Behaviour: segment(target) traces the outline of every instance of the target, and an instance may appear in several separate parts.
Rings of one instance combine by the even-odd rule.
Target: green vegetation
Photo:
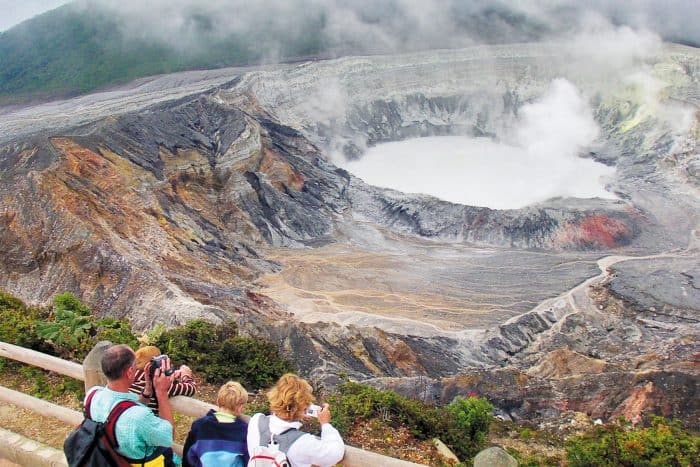
[[[470,397],[466,398],[456,397],[447,407],[447,411],[453,417],[455,428],[450,425],[452,439],[456,438],[460,441],[459,450],[474,455],[480,451],[484,446],[492,417],[493,406],[485,398],[477,397]]]
[[[93,330],[94,325],[91,310],[80,302],[75,296],[67,292],[55,296],[53,314],[50,320],[37,323],[37,334],[42,338],[54,344],[63,354],[84,353],[90,352],[90,334]]]
[[[0,291],[0,340],[5,342],[40,351],[47,351],[47,346],[42,338],[37,335],[37,324],[43,322],[48,316],[48,312],[39,308],[27,307],[24,303],[12,296]]]
[[[30,382],[32,386],[30,392],[33,396],[44,399],[50,399],[58,397],[64,394],[74,394],[78,400],[84,399],[84,386],[82,382],[68,377],[57,377],[50,381],[45,371],[32,366],[18,365],[18,371],[26,381]]]
[[[38,330],[49,318],[50,313],[48,309],[27,306],[20,300],[0,290],[0,341],[3,341],[42,352],[52,354],[56,353],[53,345],[42,338]],[[53,377],[50,382],[46,372],[35,367],[23,365],[17,362],[0,357],[0,371],[16,372],[21,375],[22,379],[32,385],[29,389],[31,395],[46,399],[56,397],[65,393],[74,394],[80,399],[83,395],[83,386],[82,382],[66,377]]]
[[[87,12],[69,4],[30,20],[0,34],[0,105],[20,102],[35,98],[43,98],[81,94],[107,85],[126,82],[139,77],[185,70],[213,68],[259,63],[274,50],[282,59],[317,54],[323,50],[321,35],[324,18],[311,16],[299,30],[277,30],[266,28],[264,24],[252,25],[247,33],[222,37],[215,34],[206,20],[192,18],[193,34],[198,45],[180,43],[173,45],[152,40],[126,38],[114,17],[101,13],[97,9]]]
[[[465,463],[486,446],[488,433],[500,430],[531,445],[540,444],[558,448],[546,455],[535,451],[522,454],[511,448],[507,449],[523,466],[560,465],[564,454],[561,446],[565,443],[567,464],[572,467],[595,466],[696,466],[700,453],[700,438],[684,430],[679,422],[656,417],[648,427],[635,427],[623,420],[596,429],[591,432],[565,441],[553,438],[543,431],[511,424],[493,423],[492,406],[484,397],[457,398],[447,406],[437,406],[401,396],[394,392],[347,381],[325,399],[332,404],[333,424],[345,435],[351,435],[356,427],[387,427],[407,431],[418,440],[442,439]],[[280,356],[275,346],[263,339],[241,336],[235,323],[215,324],[197,320],[169,330],[160,324],[140,339],[159,347],[177,363],[186,363],[199,375],[215,385],[233,378],[251,389],[267,388],[282,374],[292,370],[290,363]],[[97,319],[91,310],[70,293],[57,294],[50,308],[29,307],[11,295],[0,292],[0,340],[66,358],[81,360],[98,340],[108,340],[137,347],[137,340],[127,320],[110,318]],[[6,359],[0,359],[0,371],[12,377],[9,386],[17,386],[37,397],[52,400],[68,393],[83,398],[82,382],[56,375]],[[248,405],[246,412],[268,411],[267,402],[260,395]]]
[[[623,419],[596,429],[593,433],[567,440],[566,454],[570,467],[604,466],[696,466],[700,457],[700,437],[694,436],[685,431],[677,420],[670,422],[661,417],[654,417],[650,426],[645,428],[632,428],[631,424]]]
[[[524,455],[512,448],[506,448],[507,452],[516,459],[519,467],[558,467],[562,465],[562,459],[556,456],[530,455]]]
[[[381,390],[357,383],[348,382],[339,386],[337,395],[330,396],[329,400],[333,406],[333,424],[343,433],[349,432],[356,420],[360,419],[369,420],[375,418],[380,418],[390,425],[407,427],[416,438],[423,440],[437,437],[447,444],[461,460],[471,458],[483,448],[492,418],[492,406],[486,399],[477,397],[457,398],[446,407],[433,406],[414,399],[408,399],[388,390]]]
[[[89,308],[80,302],[78,298],[69,292],[55,295],[53,310],[48,319],[36,322],[36,332],[38,336],[54,346],[54,350],[60,357],[80,359],[85,356],[96,343],[101,340],[109,340],[114,343],[127,344],[135,348],[137,344],[137,340],[132,331],[128,321],[111,318],[97,319]]]
[[[127,344],[133,348],[138,348],[138,341],[132,330],[130,323],[125,319],[119,319],[108,317],[97,320],[95,324],[96,333],[95,331],[93,342],[90,347],[91,349],[97,341],[109,341],[113,343]]]
[[[174,362],[187,365],[213,383],[220,383],[233,379],[253,390],[271,385],[280,375],[293,370],[292,365],[280,355],[276,347],[265,339],[239,335],[237,326],[233,322],[217,325],[196,319],[185,325],[168,330],[162,325],[156,326],[147,336],[148,341],[170,355]],[[0,292],[0,340],[65,358],[81,361],[99,340],[108,340],[114,343],[127,344],[136,350],[138,341],[128,320],[108,317],[100,319],[74,295],[68,292],[56,295],[51,308],[47,309],[27,307],[24,303],[8,294]]]
[[[205,376],[209,383],[222,383],[229,380],[236,380],[248,388],[257,389],[271,385],[283,374],[293,370],[291,364],[285,359],[281,357],[276,347],[264,339],[239,336],[237,326],[232,322],[219,325],[200,320],[194,320],[183,326],[162,332],[152,344],[157,346],[175,362],[185,363],[198,373]]]

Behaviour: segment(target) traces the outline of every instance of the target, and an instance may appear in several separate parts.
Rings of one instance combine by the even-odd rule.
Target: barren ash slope
[[[130,87],[61,102],[0,111],[0,287],[32,303],[47,303],[55,293],[70,289],[103,315],[128,316],[139,329],[161,322],[172,325],[196,318],[238,321],[246,331],[271,335],[307,374],[332,382],[339,373],[441,402],[474,391],[487,395],[502,412],[512,417],[553,417],[572,409],[598,417],[660,413],[698,424],[700,269],[698,265],[700,162],[698,155],[700,87],[700,50],[668,43],[625,64],[582,58],[567,44],[514,44],[385,56],[355,57],[254,70],[194,72],[142,81]],[[505,140],[527,110],[563,79],[583,97],[599,130],[595,139],[575,153],[615,168],[606,199],[552,198],[515,210],[474,207],[372,186],[339,166],[381,143],[420,136],[457,135]]]

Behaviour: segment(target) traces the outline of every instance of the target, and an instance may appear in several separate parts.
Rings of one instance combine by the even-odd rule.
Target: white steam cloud
[[[559,79],[552,82],[549,91],[536,101],[519,109],[518,119],[511,128],[501,129],[497,140],[460,136],[416,139],[381,145],[368,149],[360,160],[346,161],[337,151],[346,141],[339,138],[331,142],[336,163],[371,184],[407,192],[428,194],[453,202],[501,209],[518,208],[558,197],[598,198],[616,198],[604,188],[614,175],[614,169],[581,157],[597,142],[600,132],[589,103],[569,80]],[[693,122],[693,110],[671,102],[666,97],[667,82],[660,78],[649,64],[662,50],[662,40],[657,34],[647,29],[637,30],[627,26],[614,26],[599,13],[590,12],[579,19],[578,29],[572,34],[558,37],[558,41],[568,47],[570,58],[569,69],[572,79],[593,86],[586,90],[592,95],[616,96],[631,103],[638,110],[623,124],[630,128],[650,118],[663,120],[675,135],[683,135]],[[339,99],[323,99],[327,106]],[[339,106],[333,103],[333,109],[338,113]]]
[[[341,166],[371,184],[412,193],[428,194],[457,203],[503,209],[518,208],[557,197],[602,198],[615,198],[604,189],[605,180],[614,174],[614,169],[578,156],[599,136],[599,130],[587,102],[573,84],[563,78],[552,81],[549,91],[539,100],[522,107],[520,117],[507,142],[498,142],[485,138],[472,138],[459,136],[422,138],[384,144],[371,148],[359,161],[337,161]]]
[[[290,40],[316,41],[330,54],[412,51],[422,49],[460,47],[476,43],[515,42],[556,38],[562,34],[581,29],[591,16],[602,17],[616,25],[649,30],[665,38],[700,45],[700,30],[694,21],[698,12],[698,0],[640,0],[632,2],[621,0],[592,0],[585,2],[570,0],[524,0],[517,2],[498,0],[477,0],[466,2],[459,0],[259,0],[253,2],[242,0],[210,0],[206,2],[189,0],[78,0],[77,4],[92,11],[105,13],[116,19],[127,37],[156,40],[180,50],[200,51],[213,41],[233,36],[244,42],[249,39],[271,50],[284,50]]]
[[[598,67],[602,66],[615,69],[624,69],[660,52],[662,47],[662,41],[659,35],[645,28],[632,28],[628,26],[613,27],[607,19],[597,14],[589,13],[580,19],[580,28],[572,37],[562,39],[562,42],[567,43],[571,49],[571,53],[589,61],[588,66]]]
[[[698,0],[642,0],[631,2],[620,0],[523,0],[515,3],[496,0],[287,0],[211,0],[205,3],[193,0],[78,0],[81,7],[116,18],[126,37],[158,41],[184,53],[199,53],[223,40],[264,51],[260,56],[265,62],[294,57],[295,53],[335,55],[397,52],[470,46],[474,44],[548,40],[569,46],[573,81],[584,83],[600,82],[609,95],[630,92],[630,100],[640,104],[629,125],[651,116],[668,120],[680,134],[693,113],[665,103],[665,84],[645,62],[661,50],[662,38],[700,45],[700,30],[695,23]],[[568,80],[556,80],[540,101],[521,107],[516,125],[499,135],[500,142],[466,137],[431,138],[393,143],[372,148],[357,162],[335,161],[370,183],[411,192],[429,193],[454,202],[500,208],[515,208],[559,196],[590,197],[611,197],[601,180],[612,175],[614,170],[578,156],[596,140],[599,131],[586,100]],[[306,114],[318,123],[345,118],[350,99],[340,82],[322,82],[318,96],[308,96]],[[602,89],[585,89],[592,96]],[[576,80],[587,74],[596,78]]]

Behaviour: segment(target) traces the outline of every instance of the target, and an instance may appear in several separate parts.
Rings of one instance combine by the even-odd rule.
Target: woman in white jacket
[[[307,381],[293,374],[285,374],[267,394],[272,414],[268,416],[258,413],[250,419],[247,435],[248,452],[252,454],[257,446],[267,446],[270,442],[270,435],[278,436],[285,434],[280,438],[279,449],[286,453],[287,458],[292,467],[307,467],[313,465],[321,467],[329,467],[341,461],[344,455],[344,443],[339,433],[330,423],[331,416],[329,404],[324,404],[318,413],[318,420],[321,426],[321,438],[299,431],[306,412],[314,398],[311,387]],[[291,439],[291,444],[285,442],[282,438]]]

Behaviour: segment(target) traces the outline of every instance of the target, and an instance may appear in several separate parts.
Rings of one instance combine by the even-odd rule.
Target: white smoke
[[[649,30],[663,37],[700,44],[700,31],[693,20],[698,10],[697,0],[637,1],[633,2],[593,0],[584,3],[571,0],[525,0],[518,2],[491,0],[476,0],[469,2],[457,0],[259,0],[252,2],[241,0],[210,0],[206,2],[190,0],[79,0],[77,4],[92,11],[101,11],[118,21],[125,35],[130,38],[153,39],[179,50],[200,51],[213,41],[233,36],[244,42],[248,40],[273,50],[283,50],[289,40],[310,37],[321,42],[324,50],[339,54],[412,51],[422,49],[461,47],[476,43],[531,41],[559,37],[569,31],[582,29],[582,23],[592,16],[599,16],[616,25]]]
[[[517,208],[556,197],[615,198],[604,187],[615,170],[579,156],[594,144],[600,132],[589,103],[569,80],[554,80],[548,92],[535,102],[520,108],[517,122],[510,128],[500,129],[499,142],[478,138],[460,137],[420,139],[382,145],[368,149],[361,160],[349,162],[334,154],[337,163],[369,183],[408,192],[429,194],[456,203],[502,208]],[[659,36],[647,29],[635,30],[627,26],[616,27],[599,14],[591,13],[580,19],[579,28],[571,34],[558,38],[569,50],[569,79],[589,84],[588,95],[600,95],[628,100],[632,108],[639,109],[629,117],[630,126],[652,118],[663,120],[675,135],[683,135],[693,122],[693,110],[670,102],[665,92],[669,84],[658,77],[650,63],[662,50],[662,42]],[[330,146],[335,149],[346,142],[340,139]]]
[[[572,83],[562,78],[552,82],[549,90],[537,101],[522,107],[519,118],[510,134],[501,143],[486,138],[450,137],[422,138],[380,145],[370,149],[360,160],[350,162],[341,160],[337,161],[339,165],[371,184],[407,192],[428,194],[457,203],[503,209],[518,208],[557,197],[601,198],[615,198],[605,188],[605,181],[614,174],[614,169],[578,156],[594,143],[599,134],[599,130],[587,101]]]
[[[595,13],[588,13],[581,18],[578,31],[572,36],[562,37],[561,41],[568,44],[572,55],[585,60],[588,66],[598,68],[602,66],[614,69],[625,69],[635,65],[659,53],[662,48],[662,41],[658,34],[644,28],[634,29],[628,26],[621,26],[615,27],[605,18]]]
[[[585,147],[591,144],[599,136],[599,128],[593,117],[593,113],[587,101],[583,98],[574,85],[564,79],[558,79],[553,81],[547,93],[534,103],[523,106],[519,112],[520,116],[515,132],[514,145],[523,148],[529,155],[550,160],[556,158],[573,158]]]

